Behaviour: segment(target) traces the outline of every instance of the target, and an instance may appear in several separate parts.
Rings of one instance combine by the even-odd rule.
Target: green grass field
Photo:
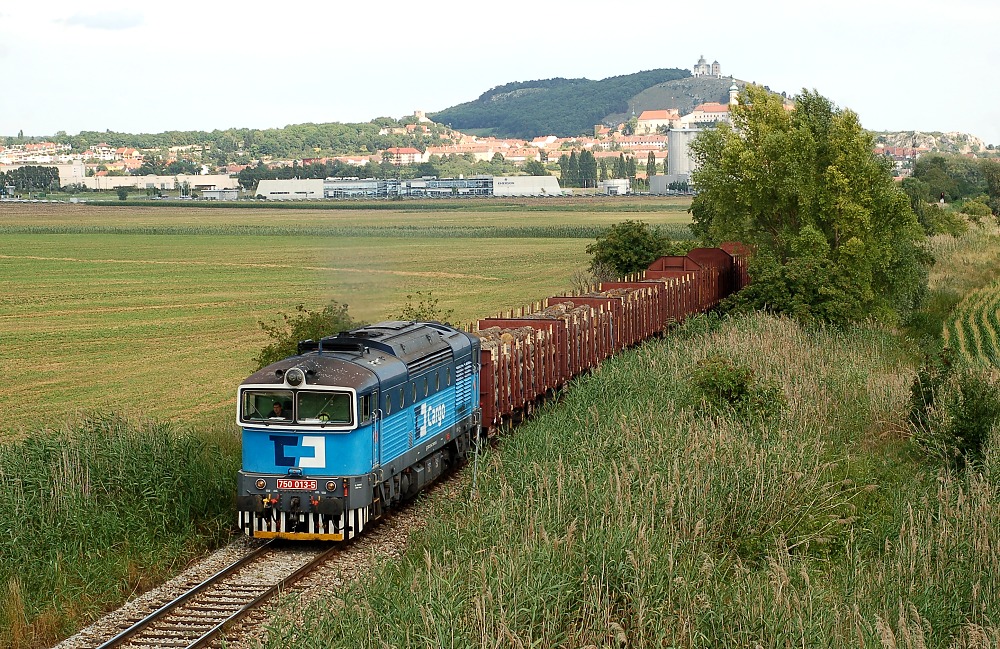
[[[348,304],[355,320],[378,321],[399,312],[410,294],[432,292],[443,310],[452,309],[456,322],[466,322],[568,290],[574,274],[590,262],[584,250],[602,228],[631,217],[683,232],[689,217],[676,199],[587,199],[568,201],[469,201],[339,204],[341,209],[277,209],[11,204],[0,206],[0,362],[12,379],[0,388],[0,399],[7,407],[6,430],[23,430],[42,422],[54,425],[75,414],[96,409],[122,411],[130,415],[198,422],[229,412],[237,383],[252,370],[251,360],[267,341],[258,324],[303,304],[312,310],[333,300]]]

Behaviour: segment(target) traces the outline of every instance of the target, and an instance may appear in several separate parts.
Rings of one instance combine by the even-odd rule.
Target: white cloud
[[[86,14],[75,14],[66,19],[55,21],[71,26],[78,26],[91,29],[114,30],[121,30],[130,29],[142,25],[145,17],[139,12],[128,10],[122,11],[108,11]]]

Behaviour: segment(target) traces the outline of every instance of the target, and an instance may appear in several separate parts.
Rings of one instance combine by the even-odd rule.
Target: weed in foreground
[[[2,589],[0,647],[44,646],[79,628],[105,610],[154,585],[203,550],[228,536],[231,521],[232,479],[240,458],[197,435],[169,425],[130,421],[113,414],[85,418],[64,431],[35,431],[20,441],[0,446],[0,489],[7,497],[0,501],[0,517],[8,527],[0,538],[0,585]]]

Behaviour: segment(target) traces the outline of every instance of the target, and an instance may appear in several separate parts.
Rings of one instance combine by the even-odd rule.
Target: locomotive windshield
[[[297,423],[301,424],[342,426],[354,424],[351,393],[342,391],[303,391],[275,390],[247,390],[242,393],[240,419],[245,422],[276,423]]]

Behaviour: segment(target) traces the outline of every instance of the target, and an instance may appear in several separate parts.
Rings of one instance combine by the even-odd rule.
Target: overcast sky
[[[863,126],[872,130],[963,131],[1000,146],[1000,4],[994,0],[842,0],[838,2],[718,0],[704,3],[513,0],[484,3],[444,0],[428,3],[328,1],[264,2],[75,0],[0,0],[0,135],[50,135],[60,130],[73,134],[84,130],[138,132],[278,127],[303,122],[364,122],[380,116],[403,117],[418,109],[430,112],[473,99],[487,89],[509,82],[557,77],[598,79],[655,68],[691,68],[700,56],[720,62],[723,74],[793,94],[806,87],[859,114]]]

